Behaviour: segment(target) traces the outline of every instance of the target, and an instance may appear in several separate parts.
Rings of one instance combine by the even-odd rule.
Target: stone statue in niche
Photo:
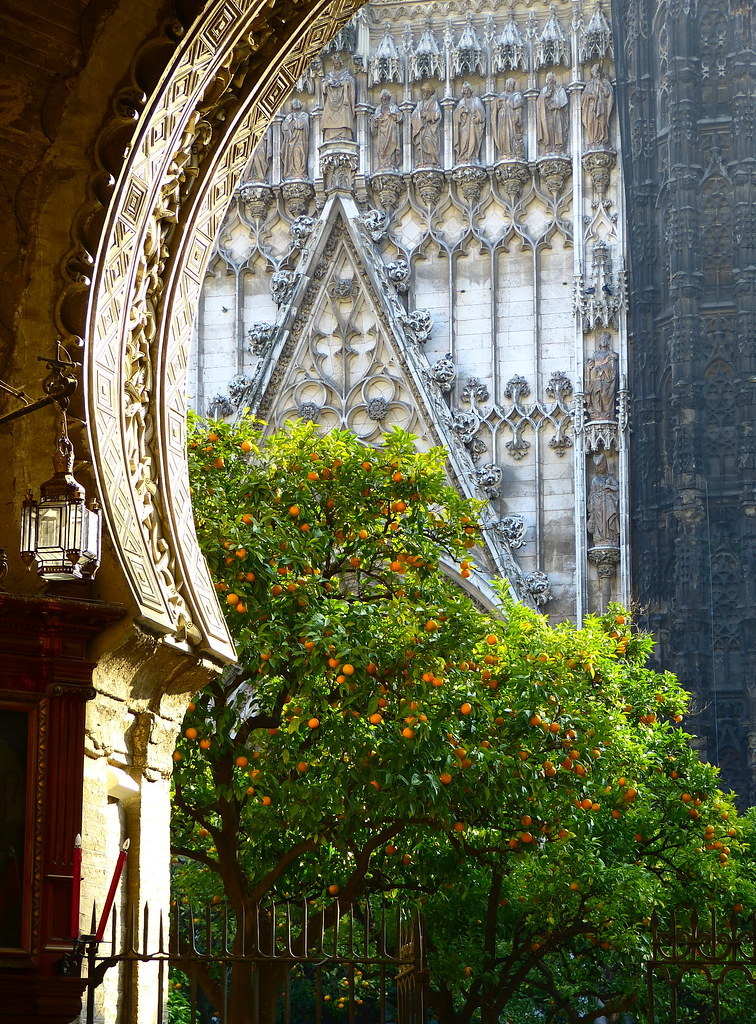
[[[353,139],[353,130],[355,110],[355,78],[344,66],[340,56],[336,55],[333,60],[332,69],[324,78],[322,87],[323,95],[323,108],[321,123],[323,138],[325,142],[339,139]]]
[[[479,160],[485,123],[485,111],[481,100],[473,94],[472,88],[469,82],[464,82],[462,89],[462,97],[456,105],[453,115],[453,138],[455,161],[461,164],[477,163]]]
[[[546,81],[537,99],[538,138],[543,154],[562,154],[566,152],[568,133],[568,96],[566,90],[558,83],[554,72],[549,72],[546,77]]]
[[[380,104],[375,109],[370,121],[371,129],[376,138],[376,170],[399,170],[401,166],[401,124],[403,115],[398,106],[392,102],[391,95],[388,89],[383,89],[380,94]]]
[[[618,357],[611,347],[611,335],[605,331],[599,335],[595,351],[586,364],[586,395],[587,411],[591,420],[613,420],[615,416],[615,405],[617,382]]]
[[[591,68],[590,77],[583,92],[581,102],[581,115],[585,136],[585,144],[587,148],[609,149],[609,123],[614,101],[613,87],[607,76],[603,74],[601,67],[597,64]]]
[[[523,107],[524,101],[522,93],[516,89],[515,79],[510,77],[506,80],[505,89],[495,101],[493,110],[494,136],[499,155],[504,158],[524,159]]]
[[[269,131],[263,135],[253,154],[250,167],[251,175],[251,180],[257,182],[267,182],[270,163],[272,156],[272,137]]]
[[[619,546],[619,484],[617,478],[610,474],[607,456],[602,450],[593,455],[595,474],[590,485],[587,506],[588,515],[586,525],[588,533],[592,535],[594,546]]]
[[[283,180],[298,179],[306,179],[308,175],[308,153],[310,129],[310,120],[308,112],[304,110],[301,101],[296,98],[292,100],[289,114],[285,117],[281,125],[282,141],[281,157],[282,163],[282,176]]]
[[[426,82],[421,89],[421,99],[413,110],[411,117],[412,136],[415,147],[417,167],[439,167],[441,154],[441,108],[435,97],[435,89]]]

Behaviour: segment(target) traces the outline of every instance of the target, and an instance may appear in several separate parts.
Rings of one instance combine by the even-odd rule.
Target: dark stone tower
[[[673,670],[694,694],[696,713],[689,727],[698,734],[703,755],[722,765],[724,784],[735,788],[745,804],[756,801],[756,446],[756,152],[755,148],[756,14],[753,0],[613,0],[631,252],[633,535],[636,594],[645,624],[657,634],[659,662]]]

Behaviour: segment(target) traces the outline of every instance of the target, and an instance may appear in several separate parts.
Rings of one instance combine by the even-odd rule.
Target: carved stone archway
[[[185,369],[194,308],[216,233],[235,186],[258,140],[299,76],[328,41],[359,8],[363,0],[320,0],[312,5],[280,2],[267,6],[254,0],[214,0],[188,31],[141,116],[107,214],[95,262],[86,329],[86,395],[90,442],[102,501],[114,546],[142,620],[153,630],[227,661],[234,653],[194,532],[185,459]]]

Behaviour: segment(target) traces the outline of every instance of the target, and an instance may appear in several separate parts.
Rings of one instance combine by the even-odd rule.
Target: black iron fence
[[[107,940],[98,942],[93,934],[82,936],[73,952],[61,965],[65,972],[82,970],[88,981],[82,1023],[93,1024],[113,1016],[115,1002],[119,1021],[133,1021],[151,1001],[155,1024],[422,1024],[427,1024],[427,974],[422,917],[399,908],[366,904],[342,906],[336,901],[325,908],[303,901],[258,906],[250,913],[236,916],[223,904],[198,907],[177,901],[168,918],[131,907],[124,916],[113,915]],[[108,995],[102,987],[106,979],[110,982]]]
[[[756,1020],[756,914],[745,915],[735,912],[722,919],[713,910],[699,916],[696,910],[672,912],[668,926],[661,927],[656,917],[652,921],[652,954],[647,964],[648,1024],[742,1024]]]

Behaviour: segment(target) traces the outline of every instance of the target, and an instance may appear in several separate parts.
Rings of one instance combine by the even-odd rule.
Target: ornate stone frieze
[[[572,413],[567,404],[574,388],[565,373],[557,372],[552,374],[546,387],[546,395],[552,399],[552,403],[543,405],[538,402],[528,404],[524,401],[530,394],[530,385],[524,377],[518,375],[510,379],[504,389],[504,395],[513,402],[508,409],[497,411],[497,417],[510,428],[512,436],[505,446],[508,453],[515,461],[521,461],[527,454],[532,444],[524,436],[527,431],[537,432],[544,429],[552,428],[554,432],[547,443],[560,458],[574,444],[567,431],[572,422]]]
[[[585,450],[588,454],[604,450],[608,452],[612,449],[617,450],[618,446],[618,428],[616,423],[596,421],[589,421],[584,425],[585,441]]]
[[[357,283],[354,278],[335,278],[330,285],[328,291],[329,297],[342,301],[348,301],[354,298],[358,291]]]
[[[505,538],[511,549],[519,549],[525,544],[526,524],[523,516],[518,514],[510,514],[495,524],[495,528],[500,535]]]

